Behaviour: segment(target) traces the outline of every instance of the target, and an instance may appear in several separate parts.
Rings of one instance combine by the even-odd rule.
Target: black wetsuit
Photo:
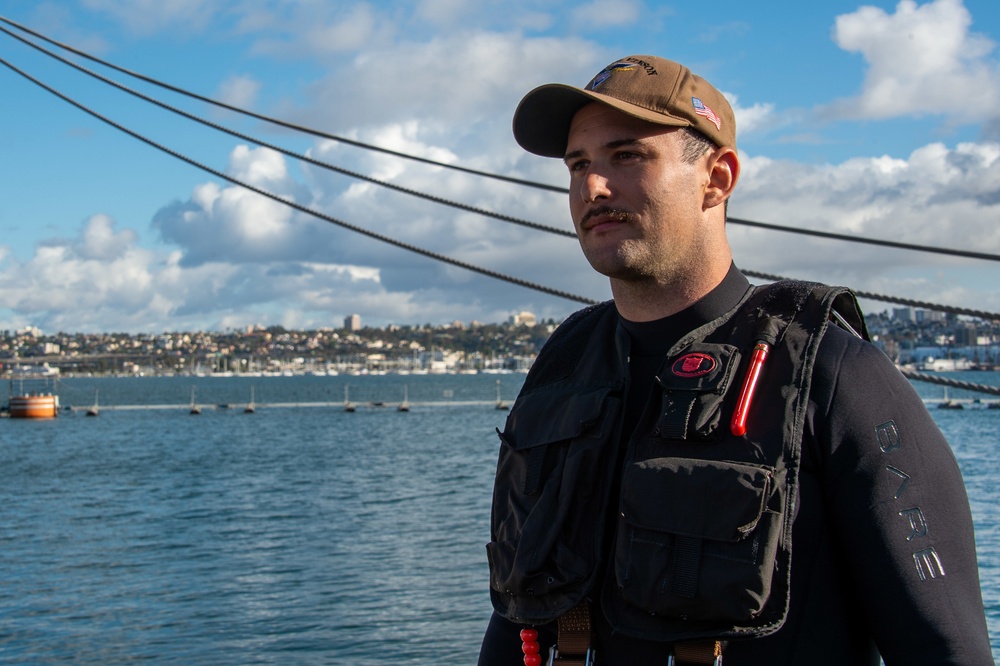
[[[800,664],[804,666],[878,665],[880,653],[887,666],[993,665],[980,590],[971,516],[965,489],[954,455],[915,391],[879,349],[841,329],[831,326],[823,339],[814,372],[803,444],[799,499],[793,529],[793,558],[790,609],[784,626],[772,636],[728,643],[724,657],[725,666]],[[665,353],[682,335],[733,307],[747,290],[747,280],[734,268],[720,286],[693,307],[665,319],[646,323],[622,322],[631,336],[630,396],[648,396]],[[668,652],[662,644],[615,635],[597,606],[594,615],[598,664],[602,666],[665,665]],[[494,613],[483,641],[479,666],[514,666],[523,662],[517,625]],[[626,406],[625,423],[635,423],[646,402],[632,399]],[[554,625],[539,626],[543,655],[555,638]],[[897,425],[891,432],[876,432],[875,425],[891,422]]]

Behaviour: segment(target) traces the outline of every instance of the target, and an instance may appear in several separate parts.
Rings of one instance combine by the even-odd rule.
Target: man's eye
[[[572,172],[576,171],[580,171],[586,168],[590,163],[584,160],[583,160],[579,160],[573,162],[568,165],[569,170]]]

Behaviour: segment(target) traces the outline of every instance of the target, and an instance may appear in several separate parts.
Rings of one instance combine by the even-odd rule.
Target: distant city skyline
[[[631,53],[651,53],[679,60],[717,84],[735,106],[743,172],[730,208],[731,216],[788,226],[1000,254],[1000,4],[993,0],[857,1],[760,5],[724,0],[707,11],[701,5],[635,0],[473,2],[469,0],[413,0],[374,4],[222,0],[218,2],[93,0],[40,3],[0,0],[0,16],[122,66],[238,107],[404,153],[560,186],[567,181],[562,163],[525,154],[510,136],[511,115],[523,93],[550,80],[582,85],[610,61]],[[509,284],[366,238],[223,181],[126,136],[0,66],[8,100],[0,149],[5,166],[0,198],[0,328],[82,331],[228,330],[258,324],[300,329],[337,326],[354,313],[373,327],[402,322],[503,321],[523,311],[559,321],[583,304]],[[189,122],[95,82],[2,33],[0,57],[112,119],[214,169],[306,208],[450,258],[597,301],[610,297],[607,282],[588,267],[575,241],[439,205],[333,173]],[[995,263],[831,241],[733,225],[730,235],[738,267],[947,305],[1000,312]],[[87,63],[88,67],[196,115],[321,161],[421,192],[570,231],[566,197],[447,170],[300,134],[208,106]],[[893,306],[864,302],[869,311]]]
[[[462,323],[361,328],[355,317],[345,318],[344,327],[303,330],[253,326],[224,332],[182,331],[137,334],[119,333],[45,335],[33,328],[13,332],[0,329],[0,374],[13,380],[44,379],[66,375],[116,374],[157,375],[170,374],[228,376],[235,374],[269,376],[292,374],[418,374],[526,371],[559,322],[537,320],[533,313],[522,311],[503,324]],[[867,316],[867,326],[875,344],[906,372],[1000,369],[1000,323],[974,319],[915,308],[905,307]],[[920,380],[943,384],[953,380],[921,376]]]
[[[433,328],[469,328],[504,325],[532,327],[543,323],[558,324],[556,320],[541,320],[532,312],[522,311],[511,315],[503,322],[482,322],[478,320],[463,321],[457,320],[436,324],[425,322],[394,322],[379,326],[367,326],[359,315],[354,313],[345,317],[341,325],[331,325],[319,326],[306,329],[288,329],[279,324],[264,325],[259,323],[240,327],[231,327],[225,330],[198,329],[190,330],[167,329],[159,331],[147,331],[119,332],[125,335],[146,336],[154,337],[158,336],[237,333],[250,334],[276,329],[281,329],[298,332],[309,331],[337,331],[358,332],[366,328],[396,330],[405,328],[419,330],[429,326]],[[30,336],[38,338],[47,338],[60,335],[117,335],[115,331],[100,331],[88,332],[68,330],[53,332],[47,332],[35,326],[28,326],[18,329],[0,329],[0,337],[9,336]]]

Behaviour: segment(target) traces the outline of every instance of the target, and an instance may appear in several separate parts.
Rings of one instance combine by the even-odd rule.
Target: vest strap
[[[699,397],[697,393],[690,393],[682,399],[675,397],[669,401],[665,398],[662,408],[663,413],[657,425],[660,436],[670,439],[687,439],[688,431],[692,412]]]
[[[593,636],[589,604],[584,601],[557,619],[557,642],[551,649],[547,666],[592,666],[594,662],[594,655],[591,647]],[[676,643],[668,660],[668,666],[722,666],[722,643],[718,641],[704,641],[688,641]]]
[[[557,619],[557,641],[555,646],[551,649],[548,666],[589,666],[593,664],[591,615],[589,605],[584,601]]]
[[[674,644],[674,654],[668,659],[668,666],[722,666],[722,644],[718,641],[687,641]]]
[[[670,591],[679,596],[687,598],[693,598],[697,595],[703,541],[701,538],[685,536],[676,536],[674,547],[675,570]]]
[[[528,496],[534,495],[539,492],[541,485],[546,446],[535,446],[529,452],[526,457],[526,472],[524,488],[524,494]]]

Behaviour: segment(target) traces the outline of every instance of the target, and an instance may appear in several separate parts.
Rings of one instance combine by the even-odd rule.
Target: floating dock
[[[23,395],[11,396],[9,407],[9,417],[16,418],[47,419],[54,418],[58,415],[59,407],[58,395],[50,394],[44,394],[36,395]]]

